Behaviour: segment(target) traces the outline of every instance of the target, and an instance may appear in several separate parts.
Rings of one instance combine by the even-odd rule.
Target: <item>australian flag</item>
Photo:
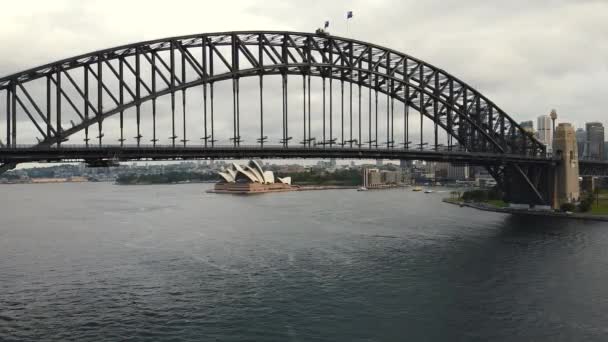
[[[347,19],[349,19],[353,18],[353,11],[348,11],[347,14]]]
[[[330,22],[329,21],[325,21],[324,27],[326,30],[329,26]]]

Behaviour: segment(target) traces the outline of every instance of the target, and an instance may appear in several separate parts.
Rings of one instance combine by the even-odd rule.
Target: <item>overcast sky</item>
[[[183,34],[252,29],[305,31],[312,32],[329,19],[331,34],[351,37],[389,47],[422,59],[444,69],[477,88],[518,121],[534,119],[556,107],[561,120],[572,122],[579,127],[586,121],[598,120],[608,124],[608,0],[521,0],[499,1],[477,0],[323,1],[319,0],[291,1],[248,0],[234,1],[175,0],[171,1],[144,0],[114,0],[96,1],[74,0],[22,0],[6,2],[0,13],[0,75],[5,75],[67,57],[117,45]],[[345,14],[350,9],[354,14],[347,33]]]

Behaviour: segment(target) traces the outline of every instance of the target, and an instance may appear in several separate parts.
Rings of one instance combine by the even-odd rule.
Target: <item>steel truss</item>
[[[604,177],[608,177],[608,161],[590,160],[579,160],[579,172],[580,176],[589,176]]]
[[[138,43],[99,51],[49,64],[0,79],[0,90],[6,93],[7,130],[6,146],[17,147],[16,116],[26,116],[35,125],[40,135],[39,145],[60,145],[76,132],[85,130],[85,143],[89,143],[89,127],[96,125],[98,143],[103,144],[103,120],[133,107],[137,108],[137,144],[141,141],[141,105],[165,95],[171,96],[173,144],[177,143],[179,127],[175,127],[176,94],[181,93],[184,127],[188,117],[185,111],[186,91],[191,87],[204,86],[205,111],[207,122],[201,129],[204,144],[212,145],[214,139],[213,122],[206,114],[213,116],[213,87],[216,82],[230,80],[233,84],[233,145],[237,147],[243,139],[240,135],[239,79],[259,75],[262,90],[264,75],[281,75],[283,80],[283,138],[285,147],[290,143],[287,104],[287,75],[303,76],[303,94],[311,92],[305,81],[311,76],[349,84],[349,124],[348,141],[341,135],[339,145],[364,146],[362,140],[367,139],[367,148],[374,148],[380,143],[369,127],[367,137],[363,137],[361,88],[385,95],[390,103],[389,132],[394,128],[395,100],[415,109],[433,122],[435,135],[432,148],[439,148],[437,130],[442,129],[455,139],[454,144],[473,152],[490,152],[543,156],[546,148],[491,101],[470,86],[441,69],[413,57],[379,46],[345,38],[305,33],[256,31],[203,34]],[[324,120],[326,136],[319,143],[329,145],[338,144],[334,132],[334,115],[327,113]],[[67,128],[61,119],[62,109],[67,105],[81,119]],[[45,91],[34,94],[27,87],[37,79],[46,79]],[[388,133],[383,145],[389,149],[396,146],[394,134]],[[263,92],[260,92],[260,119],[263,120]],[[381,113],[372,113],[371,96],[367,114],[377,117]],[[181,141],[185,146],[188,141],[182,126]],[[402,148],[408,149],[410,144],[406,133]],[[305,140],[312,147],[311,137],[304,130]],[[359,132],[353,132],[353,121],[358,121]],[[153,124],[152,142],[158,141]],[[266,140],[262,129],[259,138],[261,143]],[[309,124],[308,116],[303,116],[304,123]],[[118,87],[111,87],[110,82],[118,83]],[[353,84],[357,90],[353,100]],[[121,143],[126,139],[121,133]],[[207,97],[207,87],[211,96]]]
[[[545,155],[545,146],[521,127],[501,109],[478,91],[444,70],[411,56],[380,46],[351,39],[311,33],[264,31],[243,31],[191,35],[137,43],[99,51],[67,59],[0,78],[0,93],[5,99],[6,134],[0,150],[21,149],[17,142],[39,148],[60,147],[75,133],[84,131],[84,147],[104,146],[104,120],[113,115],[120,115],[120,146],[125,147],[124,116],[126,110],[136,108],[136,146],[141,147],[145,133],[154,147],[159,140],[157,133],[157,102],[159,97],[169,96],[171,101],[171,146],[214,148],[217,141],[215,109],[215,83],[223,81],[232,81],[232,133],[230,139],[232,148],[266,147],[268,139],[264,129],[264,76],[277,75],[281,76],[282,100],[282,148],[291,149],[294,143],[288,117],[297,115],[303,124],[301,148],[392,150],[462,150],[472,153],[493,154],[498,160],[505,155],[517,155],[551,162]],[[242,116],[240,102],[240,80],[245,77],[259,77],[259,115]],[[323,86],[323,134],[319,137],[311,136],[311,77],[321,77]],[[288,81],[295,76],[302,78],[302,112],[293,112],[288,105]],[[194,87],[203,87],[203,109],[201,113],[186,113],[188,90]],[[39,136],[37,142],[23,142],[19,139],[17,121],[32,122]],[[203,117],[199,144],[186,135],[188,119],[195,115]],[[411,141],[409,122],[411,107],[420,114],[420,141]],[[142,131],[142,103],[152,103],[152,131]],[[241,127],[252,120],[258,121],[260,126],[259,137],[245,137],[241,135]],[[433,137],[425,141],[423,118],[428,118],[432,124]],[[404,119],[403,137],[396,137],[394,123],[400,117]],[[386,137],[378,136],[378,116],[386,119]],[[67,107],[78,119],[67,124],[61,117]],[[504,166],[489,167],[491,174],[501,181]],[[334,81],[340,84],[340,100],[334,100]],[[447,146],[439,143],[439,131],[447,132]],[[182,127],[176,127],[176,117],[179,113],[179,98],[181,102]],[[378,101],[386,101],[386,113],[378,113]],[[517,165],[518,174],[529,180],[524,169]],[[339,113],[334,112],[334,101],[340,105]],[[536,190],[537,200],[547,202]],[[368,94],[366,103],[361,103],[364,92]],[[243,145],[246,139],[257,144]]]

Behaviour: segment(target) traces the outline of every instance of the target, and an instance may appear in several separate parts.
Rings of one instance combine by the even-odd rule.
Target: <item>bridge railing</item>
[[[375,146],[370,147],[366,144],[361,146],[353,145],[354,147],[337,145],[283,145],[279,144],[249,145],[218,144],[205,146],[205,145],[185,145],[158,144],[154,145],[150,144],[125,144],[121,145],[113,144],[92,144],[88,146],[75,144],[49,145],[18,144],[14,146],[0,146],[0,151],[31,150],[47,151],[68,150],[98,150],[102,149],[115,150],[123,149],[128,150],[138,149],[143,150],[199,150],[203,149],[214,150],[231,150],[238,149],[242,150],[275,149],[312,149],[317,150],[321,149],[330,150],[366,150],[389,151],[426,151],[449,152],[468,152],[467,149],[461,146],[447,146],[414,148]]]

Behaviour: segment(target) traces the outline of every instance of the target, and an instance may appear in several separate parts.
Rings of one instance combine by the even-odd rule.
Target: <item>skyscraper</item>
[[[576,131],[577,148],[578,152],[578,156],[581,158],[585,157],[585,149],[587,138],[587,134],[585,130],[586,129],[578,128]]]
[[[552,149],[553,137],[551,117],[548,115],[540,115],[537,120],[537,135],[539,140],[547,146],[547,151],[551,151]]]
[[[590,122],[586,123],[587,139],[587,143],[586,158],[597,160],[604,160],[604,128],[602,123],[598,122]]]

